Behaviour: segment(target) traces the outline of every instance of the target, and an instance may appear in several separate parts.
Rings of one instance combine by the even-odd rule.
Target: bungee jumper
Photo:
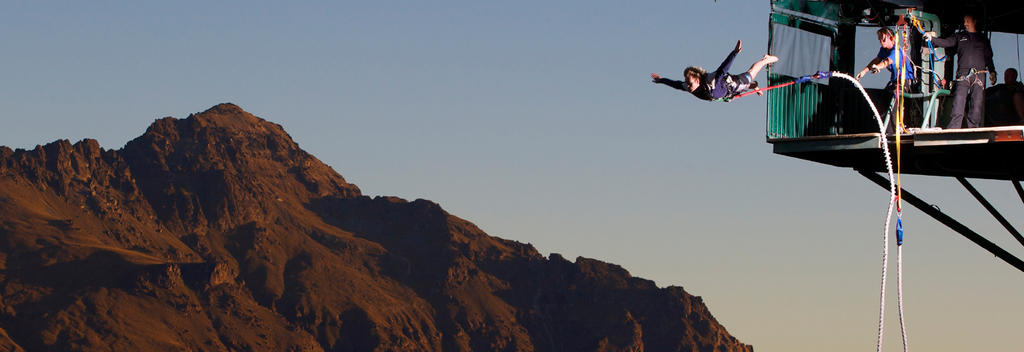
[[[744,92],[758,87],[755,77],[765,66],[778,61],[778,57],[767,54],[753,64],[748,71],[737,75],[728,74],[728,71],[735,57],[742,49],[742,41],[738,40],[734,49],[714,72],[709,73],[700,67],[694,66],[687,67],[683,73],[683,81],[680,81],[664,78],[656,73],[652,73],[651,77],[654,83],[664,84],[673,88],[690,92],[699,99],[711,101],[728,101]],[[757,90],[758,95],[763,94]]]

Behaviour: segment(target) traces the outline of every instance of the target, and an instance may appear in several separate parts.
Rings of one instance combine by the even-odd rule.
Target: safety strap
[[[818,71],[816,73],[799,77],[792,81],[761,88],[755,90],[751,90],[732,96],[728,96],[720,99],[720,101],[728,102],[734,99],[740,98],[749,95],[795,84],[803,83],[815,79],[823,79],[831,77],[833,73],[826,71]]]
[[[984,80],[984,75],[989,72],[986,70],[978,70],[975,68],[971,68],[968,74],[966,74],[956,79],[956,81],[962,81],[967,80],[977,75],[982,75],[982,80]]]

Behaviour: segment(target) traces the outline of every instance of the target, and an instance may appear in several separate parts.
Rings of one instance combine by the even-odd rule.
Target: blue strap
[[[897,212],[897,220],[896,224],[897,234],[897,245],[902,245],[903,239],[903,231],[901,219],[901,212]]]
[[[948,55],[941,57],[943,58],[936,59],[935,51],[931,39],[926,39],[927,44],[930,52],[929,56],[931,63],[932,68],[930,75],[932,78],[932,84],[939,88],[942,88],[938,84],[938,78],[934,71],[935,62],[940,62],[946,59]],[[916,21],[916,18],[914,18],[915,24],[913,27],[917,29],[920,34],[924,35],[925,31],[920,27],[920,23]]]
[[[825,71],[819,71],[814,74],[802,76],[796,79],[795,82],[797,84],[806,82],[812,79],[822,79],[831,77],[831,72]]]
[[[937,87],[941,88],[938,83],[938,77],[934,71],[935,63],[940,62],[946,59],[948,55],[946,55],[941,58],[936,59],[935,51],[931,38],[926,40],[929,50],[929,56],[931,63],[932,69],[930,73],[932,80],[932,84]],[[925,32],[920,28],[917,29],[923,35]]]
[[[940,62],[946,59],[948,55],[937,59],[935,59],[935,51],[931,40],[929,39],[927,42],[932,60],[932,61],[936,62]]]

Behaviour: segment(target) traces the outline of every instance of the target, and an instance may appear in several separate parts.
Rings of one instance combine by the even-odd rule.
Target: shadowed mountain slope
[[[335,171],[301,149],[281,127],[252,115],[231,104],[222,104],[184,119],[165,118],[155,121],[144,134],[117,150],[103,150],[95,140],[58,141],[26,151],[0,147],[0,350],[146,351],[643,351],[752,351],[717,323],[699,297],[691,296],[679,287],[657,288],[652,281],[636,278],[617,265],[584,258],[570,262],[555,253],[545,259],[531,245],[493,237],[429,201],[366,196]]]

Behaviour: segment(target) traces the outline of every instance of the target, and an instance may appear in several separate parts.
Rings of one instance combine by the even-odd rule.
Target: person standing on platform
[[[993,53],[989,40],[981,33],[977,31],[977,22],[974,15],[969,14],[963,16],[965,31],[956,33],[946,38],[938,38],[935,32],[926,32],[924,36],[926,40],[931,40],[934,46],[949,48],[955,48],[957,55],[957,67],[953,92],[953,101],[950,121],[946,128],[962,128],[967,100],[970,96],[970,109],[967,113],[966,128],[980,127],[984,102],[985,72],[990,76],[991,84],[995,84],[997,76],[992,57]]]
[[[877,37],[880,44],[880,48],[875,58],[870,61],[868,65],[856,74],[856,79],[859,80],[869,72],[874,73],[878,73],[882,68],[886,68],[890,73],[890,79],[885,88],[885,91],[892,96],[889,100],[895,97],[895,92],[896,88],[899,84],[899,62],[903,61],[903,70],[904,90],[910,90],[914,85],[914,70],[911,62],[902,49],[895,46],[895,33],[890,28],[884,27],[877,31]],[[892,108],[888,112],[890,115],[889,122],[886,127],[887,133],[894,133],[895,129],[895,121],[891,118]]]
[[[1007,68],[1004,73],[1004,83],[994,85],[985,90],[985,126],[997,126],[1018,125],[1024,123],[1024,86],[1017,79],[1017,70],[1013,68]]]

